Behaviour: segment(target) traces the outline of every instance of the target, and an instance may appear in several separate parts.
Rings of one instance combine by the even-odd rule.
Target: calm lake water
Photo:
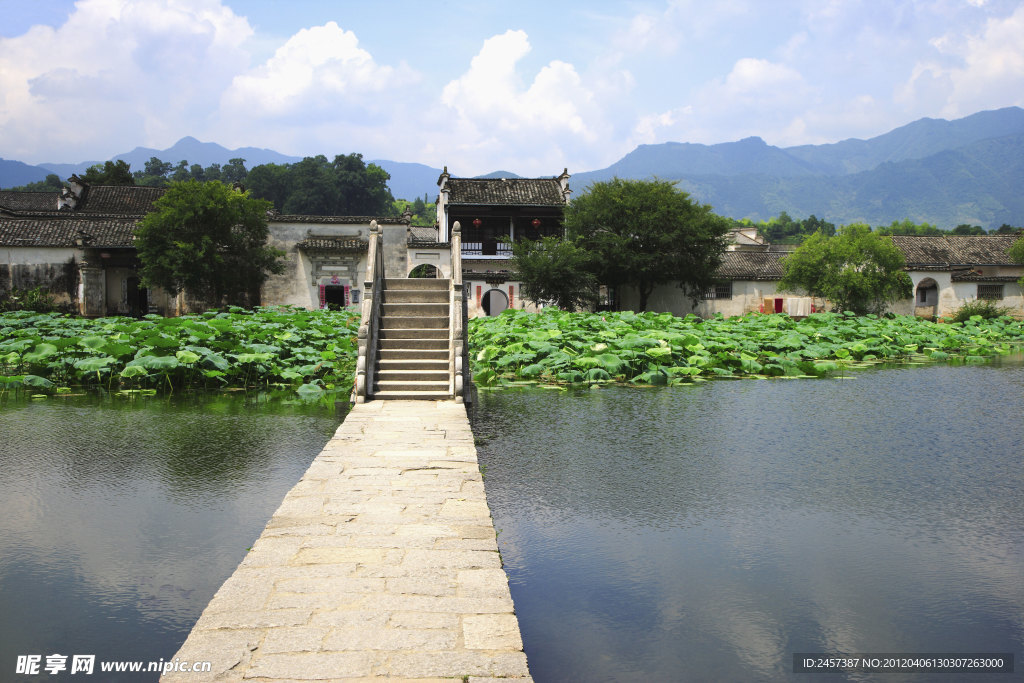
[[[692,387],[649,389],[615,387],[573,392],[538,389],[480,392],[473,419],[487,491],[531,669],[537,681],[964,680],[966,674],[858,675],[793,674],[793,653],[879,653],[1010,652],[1016,655],[1016,674],[969,675],[969,680],[1010,680],[1024,669],[1024,365],[1019,360],[992,366],[937,366],[861,371],[852,380],[720,381]]]
[[[98,662],[116,660],[155,661],[172,658],[212,596],[241,560],[289,489],[296,483],[341,421],[331,410],[313,406],[273,404],[235,396],[221,398],[110,400],[85,397],[0,401],[0,625],[0,681],[60,680],[155,681],[155,674],[99,674]],[[16,676],[18,655],[53,655],[96,654],[96,674]]]

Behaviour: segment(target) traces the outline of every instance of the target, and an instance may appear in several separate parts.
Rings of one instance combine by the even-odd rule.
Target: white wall
[[[778,294],[776,281],[737,280],[732,282],[732,299],[698,300],[695,306],[691,303],[691,298],[675,283],[657,286],[648,298],[646,310],[654,312],[669,312],[681,317],[691,313],[707,318],[719,313],[727,317],[737,316],[759,311],[763,297],[776,296],[795,296],[789,293]],[[621,287],[619,291],[619,308],[623,310],[638,310],[640,298],[638,292],[633,287]]]

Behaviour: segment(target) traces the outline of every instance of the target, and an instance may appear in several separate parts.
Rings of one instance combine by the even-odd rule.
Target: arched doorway
[[[915,290],[914,303],[914,315],[932,320],[937,314],[937,306],[939,297],[937,281],[927,276],[919,282]]]
[[[938,286],[936,281],[930,277],[926,277],[919,282],[915,294],[915,305],[919,307],[922,306],[933,306],[937,304],[938,300]]]
[[[409,275],[409,278],[439,278],[439,273],[438,268],[432,264],[420,264],[413,268]]]
[[[498,289],[491,289],[482,296],[481,305],[486,315],[491,316],[496,316],[508,308],[508,298],[506,294]]]

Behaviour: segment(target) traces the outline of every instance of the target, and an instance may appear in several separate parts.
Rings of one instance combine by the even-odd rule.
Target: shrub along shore
[[[485,388],[527,381],[555,385],[618,383],[645,385],[679,385],[715,378],[822,377],[882,363],[960,362],[977,363],[1024,348],[1024,322],[1005,317],[986,320],[977,315],[962,323],[935,323],[908,316],[883,317],[819,313],[798,321],[782,314],[704,319],[692,315],[682,318],[665,313],[575,313],[546,309],[538,314],[509,310],[496,317],[472,319],[468,325],[475,383]],[[0,314],[0,393],[24,389],[38,396],[71,394],[77,387],[127,395],[227,389],[282,390],[312,400],[346,400],[352,389],[357,351],[358,314],[354,311],[311,311],[295,308],[262,308],[251,311],[239,308],[193,316],[81,319],[56,314],[21,311]]]
[[[715,378],[820,377],[883,363],[959,362],[983,363],[995,355],[1020,351],[1024,342],[1024,323],[1007,317],[986,320],[977,315],[962,323],[936,323],[909,316],[856,316],[852,314],[820,313],[798,321],[784,315],[750,314],[742,317],[702,319],[693,315],[681,318],[665,313],[570,313],[545,308],[539,315],[509,310],[496,317],[470,320],[470,344],[473,354],[474,381],[480,386],[498,386],[512,382],[533,381],[548,384],[627,382],[644,385],[677,385]]]

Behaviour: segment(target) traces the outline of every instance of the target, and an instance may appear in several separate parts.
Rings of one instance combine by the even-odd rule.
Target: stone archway
[[[924,277],[917,285],[914,295],[914,312],[916,316],[930,318],[934,318],[937,313],[939,295],[937,282],[932,277]]]
[[[937,304],[938,300],[938,285],[936,281],[930,277],[926,277],[919,282],[915,291],[915,306],[933,306]]]
[[[493,288],[484,293],[481,302],[481,306],[484,312],[488,316],[496,316],[508,308],[509,302],[508,296],[498,288]]]
[[[416,266],[411,270],[408,277],[411,278],[433,278],[435,279],[440,277],[440,272],[438,267],[432,264],[423,263]]]

